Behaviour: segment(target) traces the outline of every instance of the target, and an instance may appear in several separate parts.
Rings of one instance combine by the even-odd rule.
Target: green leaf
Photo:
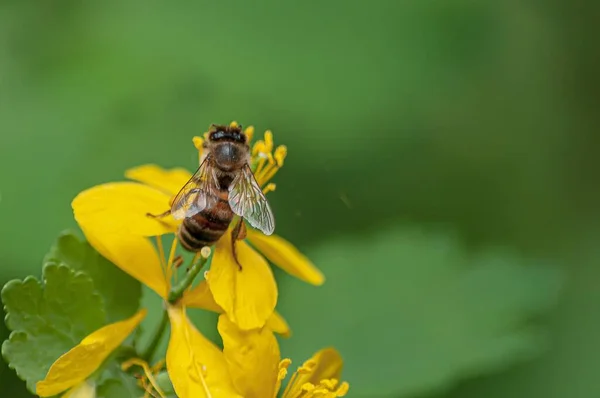
[[[28,389],[34,393],[36,382],[43,379],[52,363],[60,356],[76,345],[87,335],[105,324],[106,317],[101,298],[95,291],[92,279],[86,274],[75,271],[64,265],[49,263],[43,267],[43,283],[31,276],[22,281],[14,280],[7,283],[2,290],[1,295],[6,313],[6,325],[12,332],[2,346],[2,353],[11,368],[15,369],[19,377],[26,381]]]
[[[162,371],[156,376],[156,380],[158,385],[166,395],[175,395],[175,393],[174,388],[170,379],[168,375],[167,371]]]
[[[76,270],[83,271],[91,277],[97,290],[103,298],[109,323],[119,321],[130,317],[138,310],[141,297],[141,286],[140,282],[128,275],[98,253],[85,241],[71,232],[62,233],[45,258],[45,262],[54,261],[63,263]]]
[[[102,374],[100,380],[98,381],[97,398],[127,398],[141,396],[143,395],[142,391],[137,385],[136,379],[131,375],[121,370],[122,369],[114,362],[108,366]]]
[[[282,340],[283,355],[300,364],[321,347],[336,346],[345,360],[344,379],[350,381],[352,396],[415,396],[445,387],[466,376],[494,371],[520,360],[533,357],[545,347],[544,333],[526,322],[531,316],[545,310],[556,301],[561,286],[562,276],[558,268],[531,263],[505,250],[492,249],[471,254],[454,239],[443,235],[431,235],[416,231],[392,230],[373,235],[368,239],[335,241],[309,252],[309,257],[323,269],[328,281],[321,287],[309,286],[287,277],[281,281],[279,309],[290,322],[295,338]]]

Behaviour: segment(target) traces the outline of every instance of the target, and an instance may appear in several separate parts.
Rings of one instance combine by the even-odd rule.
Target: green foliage
[[[27,277],[23,281],[13,280],[6,284],[2,291],[2,299],[7,313],[6,324],[12,332],[9,339],[2,344],[2,353],[10,367],[15,369],[20,378],[25,380],[30,391],[34,392],[36,382],[44,378],[50,366],[56,359],[74,346],[88,334],[104,325],[106,317],[101,298],[94,288],[93,281],[88,275],[75,271],[64,265],[49,263],[43,267],[43,283],[32,277]]]
[[[175,395],[175,392],[172,384],[167,372],[166,371],[162,371],[156,376],[156,380],[158,385],[162,390],[162,391],[168,395]]]
[[[561,285],[561,274],[557,268],[532,263],[503,250],[491,249],[471,256],[455,239],[439,235],[431,235],[417,231],[389,230],[358,241],[340,240],[308,253],[324,270],[328,280],[323,287],[317,288],[286,279],[282,280],[280,308],[291,324],[292,329],[297,338],[282,341],[284,355],[298,361],[308,357],[320,347],[333,345],[341,352],[345,360],[344,378],[350,381],[354,396],[408,396],[436,390],[468,375],[490,372],[520,360],[533,357],[545,347],[544,335],[535,327],[526,323],[528,318],[545,310],[556,301]],[[303,340],[311,341],[311,348],[307,347]]]
[[[117,363],[113,361],[105,369],[101,376],[97,390],[97,398],[128,398],[135,397],[140,395],[140,391],[137,385],[135,378],[130,375],[126,374],[122,371]]]
[[[113,322],[125,319],[133,315],[139,307],[141,292],[141,286],[140,282],[129,276],[99,254],[89,244],[72,233],[67,232],[60,235],[55,244],[45,258],[45,262],[54,261],[64,263],[74,270],[83,271],[89,275],[94,282],[94,286],[103,299],[108,322]]]
[[[278,221],[278,232],[304,247],[342,235],[353,235],[360,242],[383,225],[401,225],[407,219],[418,223],[445,222],[456,228],[470,243],[500,242],[549,256],[580,253],[570,245],[585,234],[585,225],[598,221],[600,197],[596,170],[600,168],[597,94],[595,89],[597,21],[594,2],[474,2],[455,0],[441,2],[358,1],[255,3],[153,2],[151,8],[139,0],[94,3],[58,2],[50,9],[27,2],[3,2],[0,6],[0,74],[5,77],[0,95],[0,220],[2,281],[39,272],[39,261],[58,230],[73,224],[69,202],[77,192],[98,182],[123,179],[123,169],[147,162],[193,168],[196,160],[189,144],[190,135],[201,132],[210,122],[238,121],[275,129],[276,139],[290,148],[289,160],[277,179],[278,189],[270,198]],[[557,347],[550,356],[527,365],[521,374],[485,380],[472,396],[529,397],[599,396],[595,357],[599,356],[597,302],[598,258],[588,262],[562,258],[573,284],[563,307],[551,316]],[[333,301],[326,307],[336,316],[348,317],[344,298],[357,293],[335,289],[355,286],[335,281],[336,267],[349,268],[335,258],[324,267],[330,281],[316,292]],[[313,320],[298,297],[291,297],[283,285],[280,293],[294,323],[296,348],[308,353],[322,341],[300,335],[298,327]],[[346,364],[353,377],[363,369],[394,367],[406,358],[384,353],[376,361]],[[410,266],[386,261],[379,271],[396,279]],[[340,331],[347,340],[366,341],[363,328]],[[346,258],[347,245],[340,243],[328,250],[328,257]],[[5,374],[0,367],[1,395],[14,397]],[[385,324],[389,331],[403,331],[402,317],[393,317]],[[235,22],[222,29],[206,29],[224,18]],[[388,301],[404,300],[400,288]],[[368,341],[377,341],[374,327]],[[151,325],[152,311],[144,322]],[[159,299],[150,298],[155,309]]]
[[[2,290],[2,299],[7,314],[6,323],[12,332],[9,339],[2,345],[2,352],[10,367],[15,369],[20,378],[26,381],[28,389],[34,393],[36,382],[44,378],[51,364],[60,356],[75,346],[87,335],[108,323],[128,318],[138,309],[141,296],[141,284],[119,269],[96,252],[88,243],[71,233],[63,233],[45,257],[42,279],[43,283],[31,276],[22,281],[16,280],[8,282]],[[132,389],[137,389],[131,377],[126,375],[120,370],[116,361],[112,359],[106,362],[107,370],[100,373],[99,391],[107,397],[130,397]]]

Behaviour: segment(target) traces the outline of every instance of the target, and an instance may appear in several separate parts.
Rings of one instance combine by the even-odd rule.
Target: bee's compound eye
[[[211,139],[216,140],[217,140],[221,139],[224,135],[225,133],[222,131],[217,131],[213,133],[212,132]]]

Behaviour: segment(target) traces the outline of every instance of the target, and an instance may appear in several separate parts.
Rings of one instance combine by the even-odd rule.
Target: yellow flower
[[[152,243],[146,238],[176,232],[179,223],[170,216],[161,219],[147,218],[147,213],[160,214],[167,210],[173,198],[191,177],[190,172],[180,168],[168,170],[150,164],[126,170],[126,177],[137,182],[118,182],[99,185],[82,192],[74,199],[72,205],[75,217],[88,240],[98,251],[129,274],[143,282],[165,299],[168,295],[168,287],[164,282],[164,271],[152,250]],[[272,271],[265,260],[254,248],[258,250],[273,263],[295,277],[317,286],[324,282],[324,275],[290,243],[278,236],[267,236],[258,231],[247,228],[247,240],[253,247],[245,241],[236,242],[237,257],[245,266],[241,271],[233,257],[230,232],[226,232],[215,246],[210,270],[206,278],[215,303],[242,329],[261,328],[267,321],[271,322],[278,295],[277,288]],[[274,149],[272,132],[266,131],[263,140],[257,141],[252,148],[252,166],[256,179],[265,192],[275,190],[275,185],[269,182],[283,164],[287,151],[284,145]],[[193,141],[201,156],[203,138],[194,137]],[[254,134],[251,126],[244,131],[249,138]]]
[[[279,347],[276,338],[268,328],[249,330],[242,330],[233,323],[222,314],[219,318],[218,329],[223,341],[223,354],[230,373],[233,385],[238,393],[246,398],[275,398],[280,391],[282,382],[287,376],[288,368],[291,363],[289,359],[281,360]],[[343,362],[338,352],[332,348],[327,348],[319,351],[310,359],[303,364],[292,376],[281,396],[283,398],[332,398],[345,396],[349,389],[349,383],[340,381]]]
[[[185,312],[186,305],[213,310],[219,310],[204,280],[195,287],[186,289],[176,305],[165,304],[171,327],[171,333],[167,350],[167,371],[175,390],[180,397],[236,397],[220,350],[200,333],[190,321]],[[37,394],[43,397],[51,396],[72,387],[77,387],[97,370],[110,353],[114,351],[139,323],[146,314],[145,308],[131,319],[106,326],[94,332],[83,340],[80,344],[62,356],[52,366],[45,379],[37,384]],[[174,261],[177,244],[177,240],[173,239],[171,250],[168,254],[168,259],[158,256],[152,245],[138,244],[147,241],[139,237],[126,242],[136,243],[118,250],[101,253],[122,267],[127,267],[128,261],[135,259],[144,259],[148,265],[157,264],[163,275],[154,280],[151,274],[140,273],[140,280],[144,283],[155,281],[159,291],[169,292],[171,286],[168,275],[173,273]],[[194,258],[208,258],[211,249],[205,248]],[[125,363],[123,367],[144,364],[142,360],[134,359]],[[274,313],[272,324],[281,326],[281,322]],[[158,391],[157,386],[153,384],[153,388]],[[101,251],[107,246],[101,246]],[[163,298],[168,299],[166,293]]]
[[[36,384],[36,393],[41,397],[50,397],[69,390],[64,396],[75,397],[93,396],[90,391],[96,391],[92,383],[87,380],[101,365],[108,356],[127,338],[145,317],[147,312],[144,308],[128,319],[107,325],[86,336],[80,343],[57,359],[51,366],[44,380],[40,381]]]

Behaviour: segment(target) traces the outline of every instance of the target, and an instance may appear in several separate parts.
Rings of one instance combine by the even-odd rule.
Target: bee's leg
[[[171,210],[169,209],[163,213],[155,215],[156,214],[146,213],[147,218],[148,217],[153,218],[163,218],[171,214]]]
[[[173,267],[176,269],[180,267],[183,263],[183,257],[180,255],[176,255],[173,261]]]
[[[235,226],[232,231],[232,250],[233,256],[236,262],[239,267],[240,271],[242,270],[242,266],[239,261],[237,257],[236,246],[236,241],[245,239],[246,235],[246,231],[245,224],[241,217]]]

